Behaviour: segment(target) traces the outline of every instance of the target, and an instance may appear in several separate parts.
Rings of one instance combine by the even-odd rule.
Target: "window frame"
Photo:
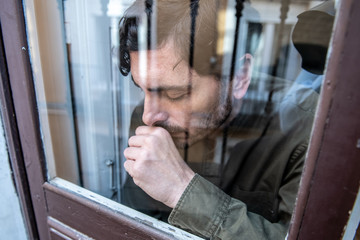
[[[99,218],[110,223],[115,221],[115,229],[97,223],[95,233],[99,238],[127,236],[130,240],[134,235],[138,239],[168,239],[169,235],[150,226],[143,222],[135,220],[121,214],[115,214],[107,207],[67,191],[47,181],[45,156],[43,150],[30,60],[27,41],[23,4],[22,0],[0,0],[1,34],[1,78],[0,91],[1,109],[12,168],[14,173],[14,177],[30,239],[49,239],[63,235],[79,234],[86,238],[88,229],[82,223],[85,217],[91,220]],[[360,175],[353,169],[360,169],[360,151],[356,144],[359,139],[360,125],[356,122],[360,117],[360,112],[356,110],[360,103],[359,91],[360,83],[357,79],[360,74],[360,68],[353,64],[360,62],[360,51],[355,51],[360,35],[360,31],[356,23],[360,23],[360,2],[356,0],[341,0],[339,4],[323,88],[302,178],[294,215],[290,227],[288,239],[337,239],[342,237],[359,189]],[[82,212],[74,218],[72,209]],[[53,218],[62,219],[63,225],[57,223]],[[345,164],[338,164],[340,158]]]

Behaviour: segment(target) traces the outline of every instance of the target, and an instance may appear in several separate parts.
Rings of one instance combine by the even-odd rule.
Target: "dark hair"
[[[155,14],[156,24],[156,42],[148,46],[148,48],[161,48],[167,41],[173,41],[175,48],[181,59],[189,63],[190,55],[190,50],[191,22],[192,24],[191,12],[197,5],[183,0],[158,0],[152,5],[152,0],[137,0],[126,12],[124,17],[120,20],[119,27],[120,46],[119,50],[120,64],[119,68],[121,73],[126,76],[130,71],[130,51],[138,51],[138,35],[139,27],[147,17],[151,17],[151,14]],[[226,0],[207,0],[205,1],[197,1],[198,5],[195,28],[193,60],[193,68],[199,75],[221,75],[222,61],[223,56],[217,48],[218,36],[218,29],[217,24],[219,8],[226,7]],[[154,9],[148,9],[150,5]]]
[[[121,19],[120,24],[122,24],[122,27],[120,27],[119,35],[120,35],[119,59],[119,68],[121,73],[125,76],[129,75],[130,69],[130,51],[138,51],[138,44],[137,35],[139,18],[137,17],[131,17],[125,18],[125,17]]]

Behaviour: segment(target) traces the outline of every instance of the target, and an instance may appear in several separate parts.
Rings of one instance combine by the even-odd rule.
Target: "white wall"
[[[24,223],[20,208],[19,201],[11,175],[11,169],[9,161],[3,126],[1,115],[0,118],[0,194],[0,233],[1,239],[22,240],[27,239],[27,237]]]

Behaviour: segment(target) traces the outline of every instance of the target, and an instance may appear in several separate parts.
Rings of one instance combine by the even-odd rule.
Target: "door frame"
[[[330,44],[328,59],[319,105],[315,119],[314,125],[301,182],[296,205],[289,234],[289,239],[339,239],[343,237],[357,197],[359,194],[360,172],[360,86],[359,76],[360,49],[358,44],[360,39],[360,29],[358,25],[360,21],[360,0],[339,0],[337,8],[337,15],[334,23],[333,34]]]
[[[43,148],[27,39],[23,5],[22,0],[0,0],[1,34],[0,64],[1,74],[0,92],[1,108],[11,164],[14,173],[14,177],[30,239],[49,239],[53,237],[70,236],[80,236],[86,239],[85,233],[90,230],[94,237],[115,237],[145,239],[168,239],[170,235],[156,229],[145,222],[136,220],[115,212],[110,208],[99,204],[74,193],[70,193],[57,185],[48,182],[46,172],[47,168]],[[360,0],[341,0],[339,4],[329,58],[322,92],[300,188],[298,198],[289,233],[289,239],[338,239],[342,236],[359,189],[360,149],[360,125],[357,121],[360,117],[360,111],[356,111],[360,105],[360,81],[358,81],[360,70],[356,63],[360,63],[360,52],[357,44],[360,38],[360,32],[356,23],[360,23]],[[74,217],[74,208],[79,213]]]
[[[22,1],[5,1],[1,0],[0,5],[1,33],[2,51],[1,58],[5,60],[1,62],[1,93],[2,113],[10,160],[14,173],[15,184],[19,195],[26,224],[28,228],[29,239],[46,239],[47,234],[46,221],[46,208],[44,192],[42,186],[46,181],[45,169],[46,171],[45,159],[42,147],[38,116],[37,116],[35,95],[25,27]]]

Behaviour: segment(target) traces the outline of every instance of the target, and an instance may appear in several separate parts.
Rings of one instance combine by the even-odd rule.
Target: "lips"
[[[186,137],[186,133],[184,132],[169,132],[172,137],[172,138],[181,139],[179,138],[184,138],[185,139]]]

